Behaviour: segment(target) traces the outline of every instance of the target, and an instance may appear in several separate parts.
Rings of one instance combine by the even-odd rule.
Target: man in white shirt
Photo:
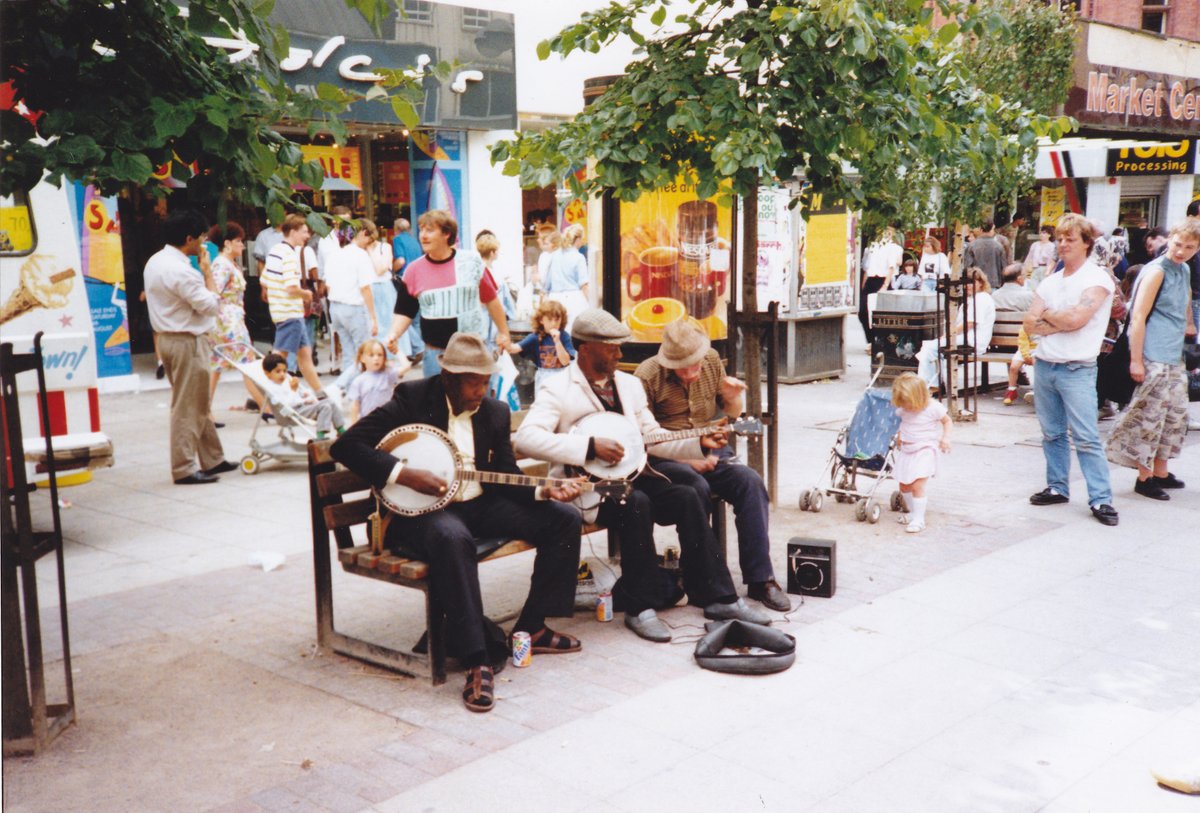
[[[172,476],[176,485],[216,483],[219,473],[235,470],[236,466],[225,459],[221,443],[210,417],[209,362],[211,350],[207,336],[212,331],[221,301],[206,263],[198,275],[187,258],[199,254],[208,229],[207,220],[195,210],[186,209],[172,213],[164,223],[165,246],[148,260],[144,273],[146,299],[151,323],[157,335],[160,358],[172,388],[170,435]]]
[[[270,314],[275,326],[273,349],[286,359],[295,354],[300,372],[312,390],[323,396],[322,386],[313,363],[312,348],[305,322],[305,307],[311,302],[313,293],[301,287],[302,265],[306,264],[301,256],[311,233],[302,215],[288,214],[282,224],[283,240],[269,251],[260,281],[267,294]]]
[[[359,346],[379,333],[371,287],[376,279],[375,268],[366,249],[376,240],[377,228],[373,222],[364,218],[359,220],[359,229],[349,243],[332,256],[327,272],[328,298],[330,302],[330,320],[332,328],[338,336],[341,346],[340,375],[335,384],[345,393],[359,372],[356,361]]]
[[[1082,215],[1069,214],[1060,219],[1055,230],[1063,269],[1045,278],[1039,286],[1023,326],[1030,338],[1040,337],[1035,352],[1035,404],[1043,436],[1047,487],[1029,498],[1033,505],[1049,505],[1069,502],[1070,451],[1072,442],[1087,485],[1091,512],[1102,525],[1117,526],[1119,518],[1113,507],[1107,460],[1099,438],[1096,383],[1098,355],[1110,315],[1114,286],[1111,275],[1088,258],[1094,244],[1093,228]]]

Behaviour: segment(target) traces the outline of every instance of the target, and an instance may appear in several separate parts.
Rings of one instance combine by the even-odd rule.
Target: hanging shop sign
[[[1042,186],[1041,191],[1041,203],[1039,217],[1039,228],[1049,225],[1054,227],[1066,213],[1067,194],[1064,188],[1060,187]]]
[[[1176,143],[1141,147],[1134,147],[1111,149],[1107,150],[1106,168],[1108,176],[1155,175],[1191,175],[1196,173],[1198,139],[1187,139]]]
[[[303,145],[301,149],[304,159],[308,161],[319,161],[327,182],[322,188],[362,190],[362,177],[359,150],[355,147]]]

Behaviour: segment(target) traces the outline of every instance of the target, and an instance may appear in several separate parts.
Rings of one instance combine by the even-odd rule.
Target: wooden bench
[[[1002,363],[1007,368],[1019,346],[1018,339],[1026,312],[1008,311],[997,311],[991,342],[985,353],[977,355],[974,360],[982,363],[980,386],[982,391],[990,390],[989,373],[989,363]]]
[[[429,677],[435,686],[446,681],[445,627],[443,615],[428,580],[429,565],[424,561],[388,554],[374,555],[369,544],[356,544],[352,534],[359,526],[369,538],[368,519],[377,507],[365,480],[334,462],[329,452],[332,441],[313,441],[308,447],[318,645],[324,653],[331,651],[409,675]],[[425,594],[425,610],[428,647],[426,655],[398,650],[349,635],[335,629],[330,548],[331,534],[336,544],[337,559],[345,572],[419,590]],[[488,562],[533,549],[531,544],[522,540],[509,540],[479,561]],[[595,525],[584,525],[584,534],[605,530]],[[610,548],[616,543],[610,538]]]

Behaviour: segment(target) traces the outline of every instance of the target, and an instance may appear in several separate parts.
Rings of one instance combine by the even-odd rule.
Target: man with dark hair
[[[494,704],[494,672],[489,652],[476,562],[478,538],[508,537],[525,539],[537,548],[528,598],[512,629],[530,634],[533,654],[574,653],[582,648],[577,638],[547,628],[545,618],[573,615],[581,526],[579,513],[564,503],[581,494],[576,483],[536,490],[463,479],[453,501],[442,510],[413,517],[391,516],[383,535],[386,547],[410,549],[430,566],[429,578],[447,622],[447,650],[467,669],[462,701],[471,712],[489,712]],[[504,403],[484,396],[496,363],[481,337],[457,332],[451,336],[439,361],[443,371],[437,376],[398,384],[391,400],[356,423],[330,449],[334,458],[378,488],[392,482],[429,496],[445,495],[450,484],[415,460],[405,464],[376,446],[385,435],[400,426],[412,423],[428,424],[445,432],[463,458],[463,468],[520,475],[510,440],[510,411]]]
[[[210,415],[209,367],[210,347],[207,335],[212,331],[221,301],[208,266],[198,275],[187,258],[197,255],[208,230],[208,221],[195,210],[185,209],[170,213],[163,228],[166,245],[148,260],[144,274],[146,298],[151,323],[157,335],[160,358],[172,389],[170,420],[171,473],[176,484],[203,484],[216,482],[220,473],[234,470],[237,466],[225,460],[223,449]]]
[[[1147,231],[1144,237],[1144,242],[1146,253],[1150,259],[1155,259],[1165,252],[1168,240],[1166,230],[1160,227],[1153,227]]]
[[[980,225],[981,235],[965,247],[961,264],[963,268],[979,267],[984,273],[993,289],[998,289],[1001,284],[1001,274],[1008,261],[1007,251],[996,237],[994,222],[990,219],[984,219]]]

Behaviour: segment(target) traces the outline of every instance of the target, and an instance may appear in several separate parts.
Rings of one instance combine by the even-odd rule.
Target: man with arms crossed
[[[1088,258],[1094,241],[1091,224],[1081,215],[1067,214],[1057,224],[1058,255],[1064,267],[1042,280],[1023,325],[1028,336],[1040,337],[1034,351],[1035,365],[1034,391],[1036,409],[1042,431],[1047,487],[1029,498],[1033,505],[1049,505],[1069,502],[1070,449],[1072,441],[1086,481],[1091,512],[1102,525],[1117,526],[1120,517],[1113,507],[1108,465],[1099,437],[1096,387],[1097,369],[1096,362],[1110,315],[1114,286],[1111,275]]]

